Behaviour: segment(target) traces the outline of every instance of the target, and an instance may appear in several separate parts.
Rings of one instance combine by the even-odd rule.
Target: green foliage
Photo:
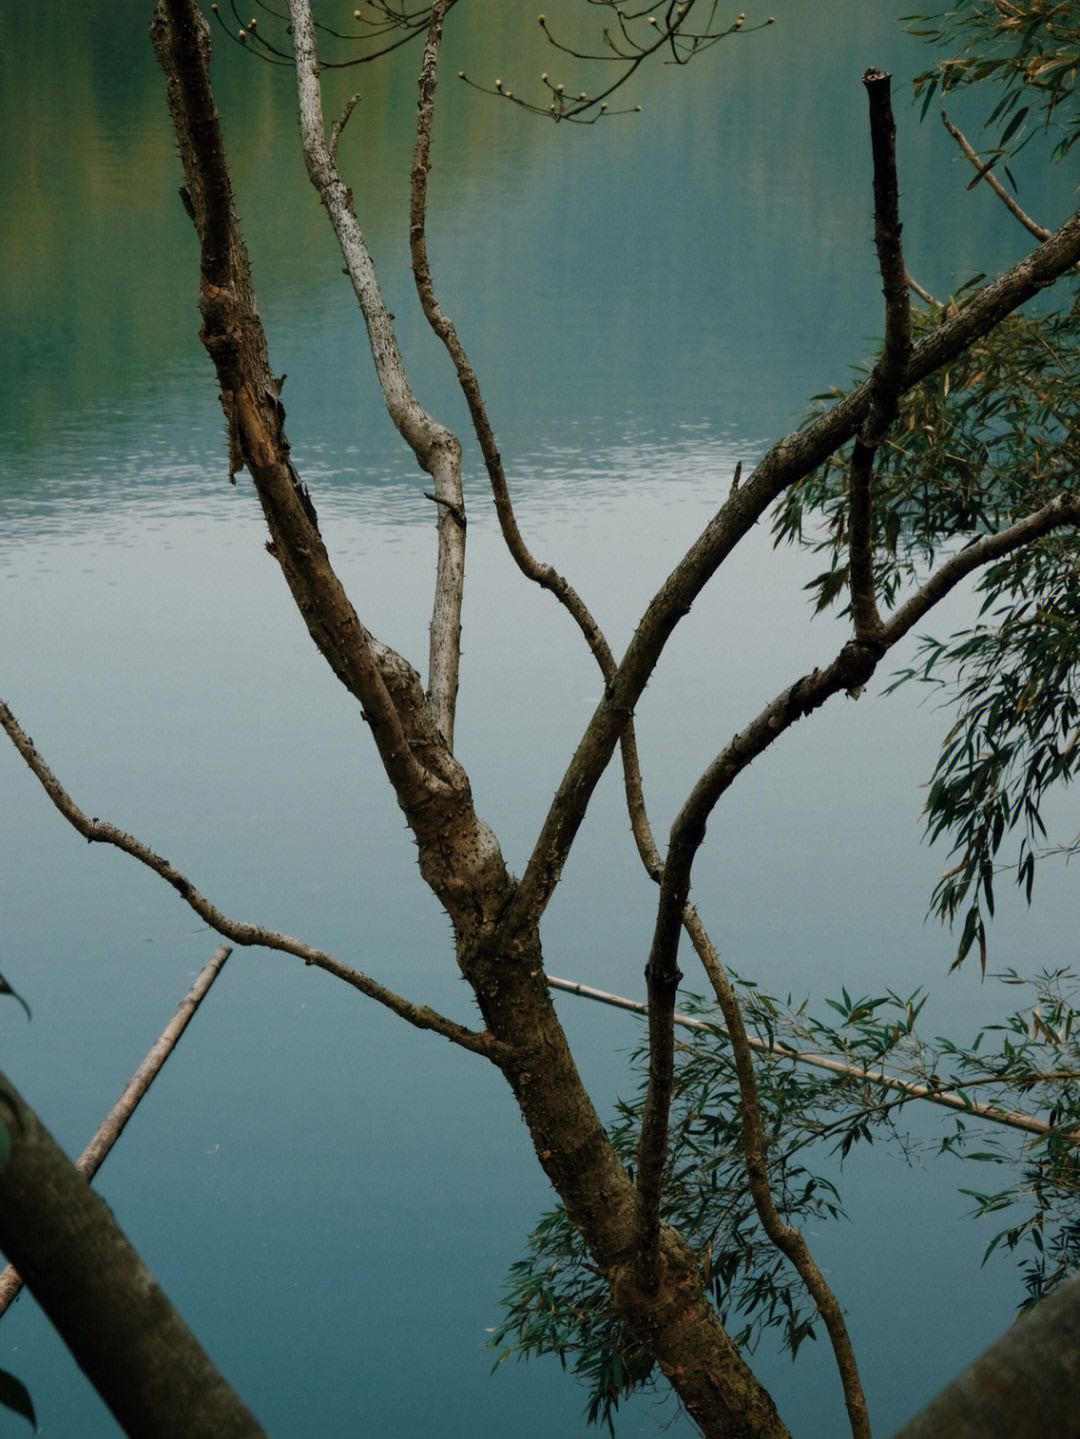
[[[0,1405],[26,1419],[33,1429],[37,1433],[36,1416],[32,1400],[28,1390],[15,1376],[4,1370],[0,1370]]]
[[[977,624],[946,641],[923,639],[918,663],[898,674],[895,684],[914,678],[946,688],[955,715],[930,786],[926,807],[929,835],[953,838],[953,863],[935,890],[931,908],[949,923],[962,916],[957,964],[976,946],[986,969],[986,917],[993,915],[995,860],[1005,835],[1020,829],[1017,877],[1030,900],[1038,841],[1045,835],[1040,802],[1049,788],[1072,777],[1078,756],[1080,647],[1080,541],[1074,531],[1058,531],[983,571],[978,588],[982,600]],[[1075,275],[1061,285],[1064,304],[1057,312],[1011,317],[942,372],[904,395],[896,427],[882,448],[874,484],[875,574],[880,603],[888,610],[924,578],[933,561],[1012,524],[1080,483],[1080,286]],[[849,456],[837,455],[784,497],[774,516],[774,539],[798,542],[828,556],[828,567],[810,583],[818,610],[845,597]],[[926,334],[967,301],[963,292],[942,309],[922,308],[913,316],[916,335]]]
[[[11,987],[1,974],[0,976],[0,996],[7,995],[15,999],[25,1012],[29,1021],[32,1018],[30,1009],[27,1003],[20,994]]]
[[[797,1227],[844,1217],[836,1181],[839,1166],[856,1145],[884,1138],[910,1155],[916,1142],[897,1127],[898,1112],[911,1103],[944,1119],[938,1130],[918,1143],[938,1153],[997,1167],[1005,1182],[990,1192],[967,1188],[977,1216],[1013,1209],[1019,1214],[989,1242],[985,1257],[1023,1247],[1026,1308],[1080,1263],[1080,1154],[1070,1135],[1080,1134],[1080,1020],[1077,978],[1067,970],[1044,974],[1029,983],[1010,971],[998,977],[1005,985],[1026,988],[1028,1003],[1001,1024],[985,1027],[965,1049],[943,1039],[929,1047],[915,1032],[924,995],[827,998],[830,1018],[818,1020],[743,983],[739,990],[751,1034],[768,1047],[828,1056],[870,1075],[822,1071],[778,1053],[757,1060],[770,1181],[780,1214]],[[749,1195],[743,1155],[739,1095],[728,1038],[708,1005],[689,995],[683,1008],[707,1019],[707,1027],[679,1031],[664,1215],[697,1249],[705,1283],[733,1340],[750,1353],[769,1331],[794,1358],[804,1340],[816,1338],[817,1315],[797,1276],[766,1238]],[[629,1337],[610,1306],[608,1290],[562,1206],[543,1216],[504,1284],[504,1320],[492,1339],[500,1359],[553,1355],[588,1388],[587,1419],[613,1429],[620,1400],[654,1383],[651,1362]],[[970,1115],[935,1109],[882,1081],[882,1072],[977,1103],[1042,1115],[1053,1128],[1045,1137],[1023,1135]],[[646,1052],[634,1054],[644,1079],[633,1101],[619,1105],[611,1137],[624,1160],[632,1166],[645,1091]]]
[[[1041,815],[1042,798],[1053,785],[1070,781],[1076,770],[1080,731],[1080,539],[1072,532],[1055,536],[987,571],[979,585],[983,596],[979,624],[945,642],[923,639],[919,668],[904,671],[897,682],[912,676],[947,687],[956,715],[940,755],[926,800],[929,835],[951,834],[955,863],[939,881],[933,896],[933,909],[950,922],[967,906],[956,964],[978,939],[985,969],[985,926],[982,912],[993,915],[995,859],[1006,833],[1020,830],[1015,876],[1030,902],[1039,843],[1047,834]],[[936,671],[949,669],[955,678],[947,682]]]
[[[949,49],[949,57],[916,78],[916,96],[922,95],[924,117],[936,95],[990,81],[1001,87],[1002,94],[985,125],[1000,127],[995,160],[1014,154],[1034,131],[1027,127],[1037,125],[1058,135],[1052,156],[1062,158],[1080,136],[1080,109],[1076,92],[1077,69],[1080,64],[1080,11],[1072,0],[954,0],[954,7],[940,15],[913,15],[904,18],[915,23],[912,32]]]
[[[926,807],[929,836],[952,838],[952,863],[933,893],[931,908],[948,922],[961,921],[956,963],[977,948],[984,971],[997,856],[1005,836],[1017,831],[1016,877],[1030,901],[1039,843],[1045,836],[1041,810],[1046,790],[1074,774],[1080,725],[1076,691],[1080,646],[1080,543],[1075,534],[1056,533],[985,571],[979,583],[981,606],[977,625],[945,641],[924,639],[917,664],[897,676],[945,686],[956,715],[932,778]],[[903,396],[897,423],[879,452],[874,491],[875,580],[881,605],[891,609],[936,560],[1009,525],[1080,483],[1080,286],[1075,272],[1056,286],[1050,301],[1035,313],[1011,316],[947,368]],[[1080,114],[1075,85],[1080,56],[1080,6],[1048,0],[960,0],[941,17],[909,16],[918,34],[949,48],[949,57],[916,80],[925,113],[935,93],[992,81],[1003,91],[987,123],[999,126],[998,157],[1015,152],[1034,120],[1059,131],[1058,157],[1080,137]],[[774,538],[799,542],[827,556],[828,565],[808,584],[819,610],[847,599],[848,451],[844,451],[783,498],[774,517]],[[985,277],[976,275],[943,306],[927,304],[913,312],[913,337],[922,338],[969,303]],[[815,399],[819,408],[842,395],[838,389]]]

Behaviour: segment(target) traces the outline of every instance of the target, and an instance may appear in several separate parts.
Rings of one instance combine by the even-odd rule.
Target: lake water
[[[151,5],[121,0],[107,7],[14,7],[0,58],[0,244],[6,284],[0,295],[0,689],[76,800],[164,852],[227,912],[312,940],[405,993],[473,1023],[442,915],[428,894],[358,713],[310,646],[271,561],[246,477],[230,488],[212,370],[197,340],[197,258],[148,29]],[[905,103],[927,53],[897,23],[908,4],[774,1],[775,26],[721,45],[687,70],[644,73],[630,96],[643,112],[587,129],[550,126],[448,80],[435,140],[430,252],[440,290],[479,371],[530,544],[577,582],[619,651],[650,595],[744,467],[873,350],[882,312],[873,254],[863,69],[893,70],[908,266],[935,294],[1024,254],[1029,240],[968,178],[946,135]],[[279,954],[237,952],[102,1173],[98,1187],[203,1342],[276,1439],[305,1433],[545,1437],[583,1432],[583,1395],[550,1363],[489,1369],[500,1279],[550,1197],[509,1094],[494,1072]],[[971,969],[947,977],[951,940],[923,915],[945,855],[921,845],[920,801],[947,718],[912,692],[881,699],[884,675],[859,704],[837,701],[755,764],[713,819],[694,891],[725,960],[775,993],[931,988],[928,1032],[969,1033],[1007,1001]],[[353,300],[299,157],[290,77],[219,41],[214,73],[274,366],[288,372],[289,433],[331,552],[365,622],[418,663],[425,654],[433,528],[423,478],[383,415]],[[134,861],[80,841],[10,751],[0,751],[0,965],[35,1013],[0,1007],[3,1065],[70,1151],[80,1150],[214,948],[215,937]],[[887,1435],[1010,1322],[1021,1289],[1009,1259],[978,1269],[989,1231],[967,1219],[956,1168],[920,1169],[875,1148],[848,1165],[843,1188],[854,1222],[810,1237],[849,1315],[877,1433]],[[467,449],[470,531],[458,750],[512,867],[521,865],[600,687],[581,644],[554,604],[522,582],[501,548],[475,450]],[[814,566],[752,535],[681,626],[638,711],[647,798],[660,836],[705,761],[776,690],[837,647],[833,621],[811,622],[802,588]],[[386,68],[330,76],[331,114],[358,83],[363,94],[341,154],[421,400],[464,435],[463,406],[409,289],[406,210],[415,53]],[[550,971],[639,998],[653,912],[612,774],[600,789],[544,926]],[[0,1362],[30,1385],[46,1437],[97,1439],[119,1431],[26,1298],[0,1327]],[[445,68],[521,88],[555,64],[528,8],[513,1],[453,12]],[[1072,960],[1070,874],[1041,876],[1033,912],[1003,895],[992,961],[1028,970]],[[600,1106],[629,1091],[636,1020],[563,996],[558,1006]],[[841,1398],[824,1351],[798,1362],[761,1352],[755,1363],[798,1439],[841,1432]],[[1024,187],[1028,208],[1052,225],[1073,207],[1062,169]],[[625,1439],[661,1434],[673,1405],[644,1399],[618,1425]]]

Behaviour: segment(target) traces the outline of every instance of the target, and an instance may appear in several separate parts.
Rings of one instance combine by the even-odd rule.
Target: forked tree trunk
[[[641,1284],[635,1217],[637,1196],[581,1081],[545,983],[538,927],[512,916],[518,883],[508,874],[495,837],[474,811],[468,778],[435,727],[416,672],[366,631],[343,593],[290,455],[244,244],[236,219],[221,128],[209,82],[209,29],[193,0],[159,0],[150,35],[167,80],[167,96],[185,171],[187,203],[201,242],[203,341],[215,365],[230,430],[232,467],[247,466],[272,534],[272,548],[317,648],[363,707],[390,780],[417,842],[420,872],[446,909],[455,930],[459,966],[474,990],[493,1042],[492,1056],[512,1087],[542,1166],[609,1282],[617,1311],[660,1365],[689,1412],[709,1439],[786,1439],[787,1433],[769,1396],[737,1352],[706,1297],[693,1253],[679,1235],[665,1229],[650,1265],[650,1283]]]

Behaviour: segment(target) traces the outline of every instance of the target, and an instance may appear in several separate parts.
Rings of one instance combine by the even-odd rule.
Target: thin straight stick
[[[1048,1135],[1056,1127],[1033,1116],[982,1104],[963,1098],[958,1092],[941,1090],[863,1068],[822,1054],[802,1052],[781,1044],[771,1044],[748,1034],[746,1043],[752,1049],[774,1059],[785,1059],[887,1087],[906,1094],[912,1098],[926,1101],[995,1123],[1040,1135]],[[548,976],[549,987],[645,1016],[649,1013],[647,1005],[576,982]],[[688,1028],[706,1030],[722,1035],[727,1032],[718,1024],[675,1013],[674,1024]],[[1070,1142],[1080,1146],[1080,1131],[1061,1135]]]
[[[230,946],[222,944],[216,949],[169,1023],[125,1088],[120,1098],[101,1125],[75,1166],[91,1181],[162,1067],[232,951]],[[23,1288],[23,1281],[12,1266],[8,1265],[0,1274],[0,1318],[5,1313]]]

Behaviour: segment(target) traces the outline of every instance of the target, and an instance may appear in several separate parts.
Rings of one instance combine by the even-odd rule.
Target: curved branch
[[[668,858],[664,870],[653,943],[658,965],[674,966],[680,920],[688,896],[692,866],[713,808],[738,775],[795,722],[817,709],[841,689],[856,693],[870,679],[883,655],[902,638],[921,617],[971,571],[1021,547],[1061,526],[1080,526],[1080,499],[1060,496],[1039,511],[999,533],[971,545],[943,565],[882,628],[882,645],[865,646],[855,639],[847,643],[829,666],[804,676],[782,692],[726,746],[702,774],[673,823]]]
[[[306,964],[325,970],[418,1028],[432,1031],[463,1048],[498,1062],[504,1048],[490,1034],[474,1032],[452,1021],[426,1006],[415,1004],[314,946],[256,925],[234,921],[222,913],[179,870],[140,841],[111,824],[86,815],[63,788],[5,703],[0,699],[0,724],[58,811],[87,841],[106,843],[131,856],[167,882],[196,914],[218,933],[240,946],[257,946],[288,953],[304,960]]]
[[[707,952],[698,947],[730,1038],[739,1087],[748,1185],[755,1208],[770,1242],[788,1258],[803,1281],[825,1325],[835,1355],[853,1439],[871,1439],[869,1419],[856,1358],[840,1305],[815,1261],[801,1232],[783,1220],[775,1205],[769,1183],[766,1146],[751,1047],[738,999],[727,975],[693,911],[693,921],[703,937]]]
[[[808,474],[857,433],[865,421],[872,399],[872,384],[869,379],[816,420],[773,445],[746,481],[730,495],[651,601],[563,776],[507,916],[520,925],[538,921],[557,883],[596,784],[673,630],[730,552],[784,490]],[[901,394],[941,368],[1080,260],[1080,215],[1077,211],[1060,230],[914,347],[900,386]]]

